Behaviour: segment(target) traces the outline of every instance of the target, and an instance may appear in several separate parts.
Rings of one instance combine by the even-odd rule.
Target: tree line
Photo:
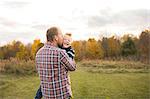
[[[107,38],[109,37],[102,37],[102,39],[96,40],[94,38],[90,38],[87,40],[72,41],[72,47],[74,48],[75,52],[75,59],[79,61],[85,59],[98,59],[117,60],[122,60],[126,59],[129,60],[140,61],[148,63],[150,63],[150,30],[145,30],[143,31],[142,31],[139,37],[135,37],[135,36],[128,34],[120,38],[118,38],[114,36]],[[14,41],[11,43],[0,47],[0,59],[9,59],[12,57],[14,57],[20,60],[34,60],[36,53],[44,44],[38,39],[36,40],[34,40],[33,44],[30,43],[26,45],[19,41]]]

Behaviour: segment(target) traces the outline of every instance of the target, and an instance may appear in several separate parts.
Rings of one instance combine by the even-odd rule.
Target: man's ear
[[[54,38],[54,40],[58,41],[58,36],[55,35]]]

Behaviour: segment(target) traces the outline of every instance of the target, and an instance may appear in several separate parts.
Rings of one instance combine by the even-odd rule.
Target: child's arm
[[[71,46],[67,47],[69,48],[61,48],[67,51],[66,52],[71,59],[74,59],[75,55],[75,51],[73,50]]]

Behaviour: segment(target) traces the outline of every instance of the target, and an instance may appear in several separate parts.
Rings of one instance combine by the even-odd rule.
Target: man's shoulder
[[[52,51],[60,53],[65,53],[65,50],[58,47],[54,47],[52,46],[50,47],[44,46],[37,51],[37,54],[44,53],[47,51],[49,52],[50,51],[51,52]]]

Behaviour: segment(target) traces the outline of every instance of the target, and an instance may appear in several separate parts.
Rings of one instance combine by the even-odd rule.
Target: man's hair
[[[46,34],[47,40],[48,41],[53,41],[55,36],[58,35],[58,28],[56,27],[52,27],[48,29]]]

